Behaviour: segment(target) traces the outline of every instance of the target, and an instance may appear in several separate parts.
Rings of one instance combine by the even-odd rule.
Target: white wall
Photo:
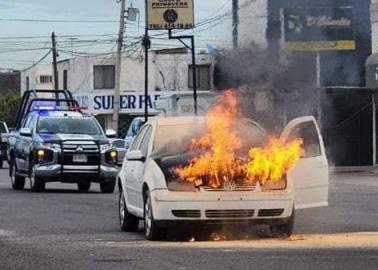
[[[371,12],[372,30],[372,53],[378,53],[378,0],[371,0]]]
[[[26,78],[29,77],[29,89],[48,90],[54,89],[53,88],[53,82],[48,84],[41,84],[39,80],[40,75],[41,76],[52,76],[53,72],[52,71],[52,65],[38,65],[30,69],[21,71],[21,93],[22,93],[28,89],[26,89],[27,87]]]
[[[152,52],[149,59],[149,91],[188,91],[188,68],[191,63],[191,54],[156,54]],[[59,81],[59,85],[62,90],[63,86],[63,71],[68,70],[68,89],[75,93],[82,92],[90,93],[97,92],[112,91],[115,89],[107,89],[95,90],[94,86],[93,65],[115,65],[115,55],[110,56],[92,57],[79,57],[58,63]],[[144,84],[145,80],[144,71],[144,58],[141,56],[136,56],[132,57],[124,57],[122,62],[121,91],[144,91]],[[214,65],[214,59],[212,55],[199,54],[197,57],[197,65],[206,64],[211,65],[211,74],[213,73]],[[213,84],[211,79],[211,89],[207,90],[213,90]]]
[[[241,8],[239,12],[240,27],[239,28],[240,33],[239,42],[241,47],[247,47],[253,42],[265,48],[267,44],[265,35],[267,27],[267,0],[258,0],[254,1],[248,0],[241,0],[239,4]],[[245,5],[245,7],[242,6]]]

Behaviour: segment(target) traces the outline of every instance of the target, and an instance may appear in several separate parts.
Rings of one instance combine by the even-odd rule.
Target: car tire
[[[149,240],[155,241],[162,240],[165,238],[166,234],[166,229],[164,228],[158,227],[155,222],[153,215],[152,203],[151,202],[150,192],[146,191],[145,195],[144,206],[144,215],[145,235],[146,239]]]
[[[41,192],[45,190],[45,186],[46,184],[41,177],[37,177],[35,174],[35,169],[34,165],[31,166],[30,179],[30,188],[32,192]]]
[[[0,161],[0,169],[3,169],[4,164],[4,160],[2,158]]]
[[[25,177],[17,175],[17,167],[16,163],[14,159],[12,159],[9,164],[9,175],[11,179],[12,189],[17,190],[23,190],[25,185]]]
[[[115,181],[105,182],[100,182],[100,189],[102,193],[113,193],[115,188],[116,181],[114,180]]]
[[[289,237],[292,235],[294,227],[295,217],[295,212],[293,208],[292,213],[292,214],[289,218],[285,223],[277,224],[270,225],[270,229],[273,235],[280,237]]]
[[[139,223],[139,219],[134,215],[128,212],[127,207],[126,201],[123,192],[124,191],[120,191],[119,200],[119,218],[121,230],[125,232],[136,232],[138,229]]]
[[[88,192],[91,186],[91,182],[79,182],[78,184],[77,182],[78,190],[81,192]]]

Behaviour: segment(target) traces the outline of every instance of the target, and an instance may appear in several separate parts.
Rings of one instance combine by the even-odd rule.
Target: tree
[[[18,111],[18,110],[21,100],[20,94],[18,92],[12,91],[1,97],[0,98],[0,119],[1,121],[5,121],[8,125],[8,126],[13,127],[15,124],[16,119]]]

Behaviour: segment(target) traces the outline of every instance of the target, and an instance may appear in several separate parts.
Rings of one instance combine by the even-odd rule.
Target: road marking
[[[8,237],[15,236],[16,234],[16,232],[15,231],[1,230],[0,228],[0,237]]]

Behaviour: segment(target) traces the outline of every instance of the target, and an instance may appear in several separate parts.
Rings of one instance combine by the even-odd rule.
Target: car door
[[[325,151],[324,143],[318,126],[314,117],[309,116],[295,119],[288,124],[281,135],[281,139],[285,141],[295,138],[302,138],[303,142],[301,158],[296,165],[290,172],[288,176],[289,181],[292,181],[294,196],[295,209],[300,209],[327,206],[328,202],[329,177],[328,164]]]
[[[27,171],[29,167],[27,153],[28,155],[28,146],[29,146],[32,139],[31,137],[22,136],[20,133],[17,138],[15,148],[16,160],[18,169],[23,171]],[[29,115],[24,122],[22,126],[22,128],[30,128],[32,122],[33,116]]]
[[[135,199],[136,199],[135,203],[138,209],[143,209],[143,198],[142,193],[143,183],[143,179],[145,167],[145,160],[143,161],[137,161],[135,164],[134,177],[135,181],[136,193]],[[147,129],[143,137],[138,149],[142,152],[144,157],[148,157],[148,151],[150,143],[150,139],[152,134],[152,127],[147,125]]]
[[[136,207],[137,203],[137,197],[139,193],[138,189],[136,174],[136,169],[138,166],[139,161],[131,160],[125,160],[124,163],[124,167],[125,167],[124,171],[126,190],[127,204],[128,202],[129,207],[133,208]],[[129,152],[138,150],[140,147],[141,142],[147,130],[147,126],[146,126],[144,127],[143,127],[135,138],[133,142],[130,147]]]

